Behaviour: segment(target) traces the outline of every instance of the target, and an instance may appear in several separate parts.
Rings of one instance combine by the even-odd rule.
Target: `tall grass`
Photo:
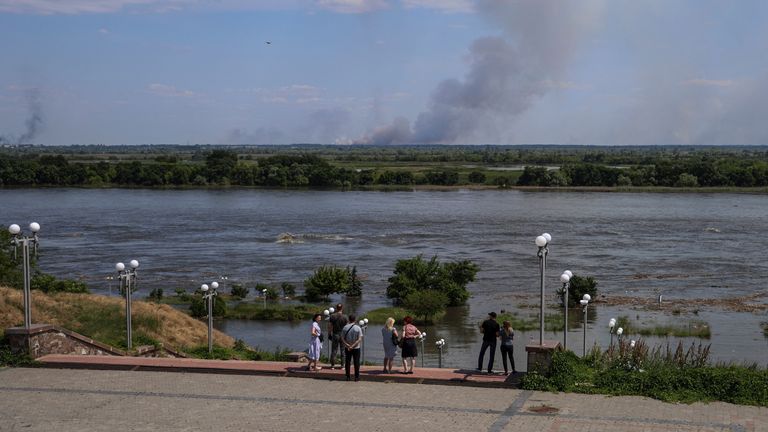
[[[690,320],[686,323],[677,325],[665,324],[655,324],[648,326],[642,326],[632,321],[626,316],[620,316],[617,321],[617,327],[622,327],[625,335],[655,336],[658,337],[694,337],[704,339],[711,339],[711,326],[706,322],[698,319]]]
[[[620,395],[642,395],[666,401],[691,402],[698,401],[722,401],[739,404],[768,406],[768,370],[759,368],[755,365],[749,366],[726,364],[711,365],[709,361],[710,347],[699,343],[686,348],[681,341],[676,347],[670,345],[649,347],[642,340],[632,344],[625,339],[603,351],[597,346],[584,358],[579,358],[571,351],[554,353],[551,367],[545,375],[530,373],[523,378],[522,386],[527,389]]]

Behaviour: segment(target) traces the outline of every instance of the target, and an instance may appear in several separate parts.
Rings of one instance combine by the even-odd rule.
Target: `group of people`
[[[338,304],[334,313],[329,317],[327,329],[331,345],[330,364],[331,369],[344,368],[348,382],[352,379],[352,366],[354,369],[354,381],[359,381],[360,372],[361,346],[364,334],[362,328],[358,325],[354,314],[344,315],[342,304]],[[394,318],[389,317],[381,331],[385,356],[384,361],[383,372],[391,374],[397,349],[401,348],[402,374],[412,374],[418,352],[416,340],[421,337],[421,332],[413,323],[412,317],[406,316],[403,321],[402,333],[397,331]],[[516,373],[513,351],[514,332],[509,322],[504,321],[502,326],[498,325],[496,312],[490,312],[487,319],[479,326],[484,337],[478,360],[478,371],[482,370],[485,353],[490,347],[490,355],[487,368],[489,374],[494,373],[493,368],[497,344],[499,339],[505,375],[510,373],[507,366],[508,359],[513,373]],[[313,316],[308,354],[309,362],[307,369],[311,371],[319,370],[317,363],[320,357],[324,335],[320,325],[323,315],[318,313]],[[339,355],[339,366],[335,364]]]
[[[329,317],[327,331],[330,337],[331,349],[329,361],[331,369],[344,368],[348,382],[352,377],[352,369],[354,369],[354,380],[359,382],[360,358],[360,350],[363,339],[363,331],[356,321],[356,316],[352,314],[345,316],[343,312],[343,304],[338,304],[334,313]],[[403,374],[413,374],[415,359],[418,355],[416,340],[422,334],[413,323],[413,319],[409,315],[405,319],[401,334],[394,326],[394,318],[388,318],[382,330],[383,343],[385,355],[383,373],[392,373],[394,359],[398,346],[402,351]],[[320,324],[323,315],[318,313],[313,316],[308,354],[309,362],[307,369],[311,371],[316,371],[320,369],[317,365],[321,353],[324,337]],[[339,356],[339,366],[336,365],[337,355]]]

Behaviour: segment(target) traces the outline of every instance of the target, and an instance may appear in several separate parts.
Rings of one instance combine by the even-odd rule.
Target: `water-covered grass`
[[[227,310],[226,318],[235,319],[260,320],[285,321],[297,321],[310,320],[315,313],[322,313],[328,306],[312,304],[296,304],[290,305],[272,304],[268,303],[265,309],[263,302],[255,303],[240,303]]]
[[[705,321],[696,319],[685,322],[681,324],[660,324],[642,325],[632,321],[626,316],[622,316],[618,318],[617,327],[623,328],[624,335],[656,336],[657,337],[693,337],[705,339],[711,338],[711,329],[709,324]]]
[[[535,315],[528,315],[524,317],[512,312],[505,312],[497,315],[497,320],[500,325],[505,321],[509,321],[513,330],[518,331],[529,331],[538,330],[540,327],[540,321],[537,314]],[[562,331],[564,327],[564,318],[562,314],[555,313],[557,314],[545,314],[545,331],[549,331],[553,332]]]

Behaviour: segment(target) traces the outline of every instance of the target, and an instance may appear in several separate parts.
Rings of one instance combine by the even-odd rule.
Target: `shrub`
[[[48,293],[62,292],[77,293],[85,293],[89,292],[87,286],[84,282],[66,279],[64,280],[58,279],[51,275],[39,273],[31,278],[32,289],[36,289]]]
[[[478,171],[473,171],[468,175],[468,179],[470,183],[485,183],[486,179],[486,175],[482,172]]]
[[[233,284],[232,288],[230,293],[233,298],[242,299],[243,299],[247,296],[249,292],[248,288],[240,284]]]
[[[156,288],[151,290],[148,296],[149,300],[158,302],[162,300],[163,296],[164,293],[162,288]]]

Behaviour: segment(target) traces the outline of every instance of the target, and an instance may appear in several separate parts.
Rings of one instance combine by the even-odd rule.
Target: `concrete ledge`
[[[90,356],[69,355],[47,355],[37,359],[44,367],[68,369],[120,370],[224,374],[233,375],[259,375],[336,380],[346,380],[344,369],[325,369],[315,372],[309,371],[304,367],[291,362],[273,362],[226,360],[215,360],[168,358]],[[414,369],[414,374],[408,375],[397,373],[387,374],[382,371],[380,366],[361,366],[361,380],[369,381],[445,385],[457,385],[482,387],[517,388],[521,374],[507,376],[501,375],[488,375],[471,370],[454,369],[418,368]]]

